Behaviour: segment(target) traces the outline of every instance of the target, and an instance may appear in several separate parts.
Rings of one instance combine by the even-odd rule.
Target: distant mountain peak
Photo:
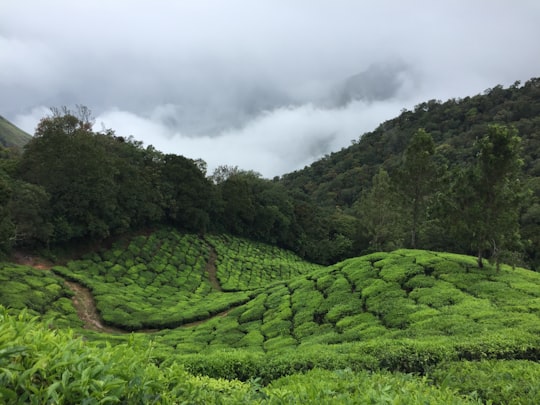
[[[0,145],[6,147],[17,147],[21,148],[32,139],[32,136],[24,131],[17,127],[6,119],[0,115]]]

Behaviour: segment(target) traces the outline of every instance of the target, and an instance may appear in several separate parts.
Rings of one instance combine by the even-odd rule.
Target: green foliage
[[[457,391],[462,394],[474,396],[483,401],[503,404],[532,404],[540,402],[540,388],[538,384],[540,380],[540,363],[522,360],[506,361],[490,361],[471,362],[467,361],[444,364],[434,370],[430,375],[437,384]]]
[[[208,235],[204,238],[214,247],[218,255],[217,266],[217,276],[224,291],[232,291],[251,290],[262,287],[279,280],[288,280],[298,275],[305,274],[323,267],[309,263],[291,252],[269,245],[225,235]]]
[[[207,277],[206,266],[212,248],[201,238],[172,231],[161,231],[148,236],[139,236],[127,243],[117,243],[112,249],[55,268],[56,272],[78,280],[91,288],[103,316],[128,329],[139,329],[154,325],[160,328],[182,326],[149,334],[109,335],[84,332],[88,340],[80,346],[71,343],[72,335],[54,330],[57,347],[66,347],[64,362],[74,360],[91,369],[90,376],[105,382],[97,386],[71,370],[68,389],[56,382],[64,376],[54,368],[41,376],[41,380],[18,379],[18,386],[10,378],[33,366],[31,362],[21,367],[12,363],[21,347],[27,348],[33,336],[26,337],[26,329],[16,326],[27,340],[19,341],[6,332],[8,344],[0,345],[0,370],[0,378],[8,378],[2,396],[24,395],[28,391],[38,395],[84,395],[101,398],[103,386],[108,393],[134,404],[152,398],[161,403],[177,402],[181,398],[213,403],[217,391],[223,390],[222,402],[233,402],[326,401],[330,391],[337,402],[365,396],[381,402],[429,400],[446,403],[505,401],[514,395],[527,401],[537,395],[518,384],[505,388],[497,381],[490,387],[488,377],[479,377],[485,389],[475,394],[460,381],[459,366],[467,361],[489,361],[497,370],[507,360],[540,361],[540,279],[537,273],[517,268],[488,266],[477,269],[474,257],[417,250],[400,250],[390,253],[378,253],[347,260],[327,268],[315,267],[291,272],[282,279],[284,267],[274,266],[260,282],[260,289],[243,292],[221,292],[212,288]],[[272,255],[282,260],[287,254],[276,251],[268,255],[265,246],[223,236],[208,237],[217,252],[217,261],[238,250],[227,251],[225,240],[232,246],[242,246],[243,268],[252,267],[243,277],[252,280],[258,268],[272,265]],[[31,288],[59,297],[48,304],[58,315],[71,305],[61,286],[47,282],[42,276],[14,278],[11,272],[0,273],[0,279],[10,281],[10,289],[23,292]],[[229,305],[231,298],[245,297],[223,312],[213,312],[212,308]],[[135,364],[131,368],[119,361],[114,356],[125,356]],[[405,372],[426,375],[433,380],[399,374]],[[136,380],[143,384],[136,389],[125,382]],[[79,350],[90,350],[89,360],[80,354]],[[524,371],[531,374],[526,381],[534,381],[536,371]],[[516,375],[522,369],[512,366],[511,374]],[[212,378],[237,379],[246,382],[216,380]],[[21,267],[21,275],[34,270]],[[445,368],[448,361],[457,365]],[[35,381],[43,381],[38,390]]]
[[[463,211],[458,208],[450,213],[447,206],[442,210],[440,204],[449,194],[448,185],[455,182],[457,186],[464,187],[464,181],[455,175],[455,171],[473,164],[477,155],[474,146],[474,140],[483,138],[489,131],[489,126],[494,124],[516,129],[521,138],[524,175],[521,182],[534,191],[532,196],[522,195],[519,202],[524,204],[521,228],[523,247],[517,246],[519,253],[525,248],[528,266],[537,264],[539,257],[537,252],[540,245],[538,225],[539,221],[540,173],[538,132],[540,128],[539,78],[534,78],[520,86],[519,82],[507,88],[498,86],[474,96],[444,101],[431,100],[418,104],[413,110],[403,110],[400,115],[379,125],[374,131],[363,134],[348,147],[329,154],[305,168],[283,176],[281,182],[306,200],[306,204],[323,207],[331,213],[337,210],[355,214],[361,222],[364,218],[357,208],[372,190],[372,180],[382,168],[395,180],[394,191],[401,184],[411,191],[411,185],[430,184],[424,181],[424,177],[436,176],[433,188],[428,188],[422,199],[414,193],[407,192],[408,198],[402,201],[411,213],[400,219],[412,223],[414,203],[420,202],[417,246],[426,249],[452,251],[469,254],[477,253],[470,245],[471,231],[461,232],[460,236],[450,233],[449,229],[463,219]],[[429,168],[420,172],[422,177],[408,176],[406,184],[397,178],[397,173],[405,169],[407,160],[415,166],[409,169],[411,174],[417,166]],[[353,241],[357,254],[368,249],[372,236],[360,231]],[[431,159],[425,164],[418,151],[427,151]],[[504,255],[504,243],[496,240],[500,258]],[[511,235],[507,230],[511,242],[519,242],[518,234]],[[424,134],[430,135],[433,141],[434,153],[432,153],[429,139]],[[416,137],[427,142],[412,142]],[[437,168],[433,172],[428,169],[433,165]],[[416,156],[411,161],[406,155]],[[403,225],[398,223],[396,231]]]
[[[0,398],[5,403],[164,403],[320,403],[432,403],[461,404],[490,402],[497,403],[538,403],[538,363],[527,361],[446,362],[430,370],[428,377],[377,370],[368,372],[360,368],[370,367],[369,352],[379,357],[384,367],[417,368],[419,363],[426,366],[444,358],[454,358],[450,348],[441,346],[439,341],[422,344],[392,340],[352,346],[349,352],[328,350],[328,346],[316,345],[302,352],[283,350],[280,355],[268,357],[264,354],[246,351],[223,351],[205,356],[195,355],[178,357],[186,367],[171,359],[159,365],[154,353],[159,347],[134,334],[125,343],[101,344],[74,338],[73,333],[51,330],[22,314],[16,319],[3,310],[0,325]],[[228,380],[207,377],[225,375]],[[366,357],[361,360],[358,350]],[[233,378],[239,378],[248,382],[243,383]],[[287,343],[282,339],[280,346]]]
[[[415,248],[419,245],[420,230],[426,220],[427,208],[429,204],[429,199],[435,194],[437,169],[434,158],[435,148],[433,137],[422,128],[421,128],[413,134],[403,154],[403,161],[400,167],[399,174],[399,182],[398,186],[402,191],[405,197],[404,200],[408,214],[408,227],[411,236],[410,247]]]
[[[369,245],[372,251],[388,250],[392,250],[402,246],[404,235],[403,215],[402,202],[394,187],[386,170],[381,168],[377,174],[373,177],[372,186],[370,189],[364,191],[360,198],[353,208],[355,213],[359,218],[360,231],[369,241]]]
[[[362,372],[356,373],[348,369],[329,371],[316,369],[306,373],[285,377],[272,382],[265,391],[271,398],[275,395],[279,397],[281,402],[349,404],[349,403],[404,404],[436,403],[453,404],[465,404],[482,403],[478,400],[467,398],[458,394],[455,389],[434,387],[427,379],[405,374],[380,372],[376,373]]]
[[[26,317],[12,318],[4,310],[0,317],[0,401],[6,403],[81,403],[94,404],[117,403],[143,404],[154,403],[172,404],[181,401],[192,403],[239,403],[253,400],[248,385],[235,381],[218,380],[190,375],[177,363],[165,368],[156,367],[152,354],[152,347],[134,338],[127,343],[112,346],[108,344],[101,347],[74,338],[71,332],[54,332]]]
[[[497,125],[490,125],[487,129],[486,134],[477,143],[477,156],[472,167],[462,170],[458,175],[452,190],[451,214],[449,218],[455,223],[449,223],[449,227],[454,233],[454,237],[466,239],[478,255],[478,266],[483,267],[482,259],[485,251],[490,251],[498,265],[502,251],[509,249],[516,249],[516,243],[520,240],[519,233],[519,216],[525,190],[519,178],[522,161],[520,157],[520,139],[517,134],[517,130]]]
[[[83,324],[78,318],[70,299],[70,293],[63,284],[62,280],[49,271],[45,270],[39,270],[26,266],[13,265],[5,263],[0,263],[0,305],[8,307],[14,312],[19,312],[25,310],[34,315],[40,315],[44,318],[48,318],[51,325],[60,326],[78,326]]]
[[[519,265],[523,259],[534,266],[538,259],[539,236],[538,228],[540,192],[537,133],[539,128],[538,79],[532,79],[520,87],[518,83],[506,89],[498,86],[482,95],[443,102],[430,100],[380,125],[375,131],[365,134],[350,147],[329,155],[302,170],[271,180],[261,178],[257,173],[231,168],[219,169],[212,178],[205,177],[206,167],[204,162],[170,154],[166,155],[133,139],[115,135],[113,130],[93,131],[90,110],[79,105],[74,113],[67,108],[53,109],[51,116],[43,118],[22,154],[4,149],[0,151],[0,199],[12,200],[0,211],[0,249],[7,251],[11,246],[24,245],[54,246],[74,243],[89,238],[98,240],[156,225],[173,225],[191,232],[226,232],[286,248],[313,262],[331,264],[363,252],[407,246],[467,253],[493,254],[495,262],[511,261]],[[501,176],[496,185],[486,171],[490,168],[503,168],[505,161],[523,162],[525,175],[518,183],[513,176]],[[513,138],[513,127],[522,139],[523,150],[518,159],[508,159],[499,138],[491,135],[508,133]],[[499,161],[484,165],[481,156],[498,157]],[[481,214],[489,214],[489,220],[474,223]],[[516,168],[505,166],[511,172]]]
[[[136,330],[146,328],[169,328],[208,318],[212,314],[216,314],[248,301],[250,296],[243,292],[230,294],[213,291],[206,268],[209,246],[196,235],[164,230],[148,236],[140,236],[135,238],[126,246],[119,245],[102,253],[101,258],[93,257],[94,260],[82,260],[70,262],[67,267],[57,266],[52,270],[69,279],[76,280],[92,290],[98,309],[106,323],[129,330]],[[132,253],[136,250],[140,251],[136,265]]]

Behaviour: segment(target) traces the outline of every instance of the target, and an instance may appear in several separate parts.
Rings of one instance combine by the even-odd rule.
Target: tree
[[[36,130],[36,136],[27,144],[19,166],[20,177],[27,182],[41,186],[50,196],[52,211],[52,222],[54,226],[54,240],[59,241],[66,241],[73,238],[92,237],[102,238],[108,236],[118,217],[114,178],[115,172],[107,147],[106,135],[99,135],[91,132],[91,124],[85,112],[80,119],[66,109],[63,116],[57,111],[51,116],[41,120]]]
[[[400,200],[390,179],[387,171],[381,168],[377,174],[373,177],[373,184],[371,188],[363,193],[361,197],[354,207],[356,215],[359,219],[360,233],[365,234],[368,238],[371,249],[376,251],[383,250],[392,250],[402,246],[403,240],[403,215]]]
[[[48,221],[50,220],[49,203],[49,196],[42,187],[20,181],[14,181],[12,194],[8,206],[12,221],[14,225],[14,242],[18,244],[34,245],[37,242],[43,244],[48,245],[53,231],[52,224]]]
[[[436,167],[433,157],[435,150],[434,142],[432,136],[423,129],[419,129],[411,138],[403,155],[403,161],[399,173],[399,185],[405,197],[405,201],[410,211],[409,226],[411,238],[410,245],[413,249],[417,247],[419,231],[422,222],[425,218],[426,208],[428,202],[429,196],[434,193],[434,182],[436,175]]]
[[[211,184],[199,167],[201,167],[194,161],[179,155],[169,154],[164,156],[161,171],[161,179],[160,183],[166,204],[165,211],[170,220],[185,229],[204,233],[209,223],[209,212],[211,193]]]
[[[515,248],[519,241],[519,218],[521,207],[521,200],[525,190],[520,179],[520,174],[522,163],[520,156],[520,139],[517,134],[517,130],[499,125],[491,125],[487,127],[486,135],[477,141],[476,146],[477,151],[473,165],[465,170],[461,170],[454,182],[454,212],[452,216],[456,222],[457,228],[466,233],[471,246],[477,253],[479,268],[483,267],[483,258],[486,251],[490,251],[498,266],[501,252],[507,249]]]
[[[13,237],[15,229],[15,226],[12,221],[8,206],[12,193],[11,182],[9,177],[0,167],[0,253],[9,251],[13,243]]]

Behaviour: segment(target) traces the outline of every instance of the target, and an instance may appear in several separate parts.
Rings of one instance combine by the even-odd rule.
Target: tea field
[[[0,304],[4,306],[0,327],[0,400],[43,403],[119,403],[394,403],[540,403],[540,273],[510,266],[477,268],[475,258],[447,253],[412,250],[401,250],[349,259],[329,267],[310,264],[278,248],[225,235],[198,236],[163,230],[116,244],[112,249],[87,254],[83,258],[45,271],[8,263],[0,264]],[[82,328],[64,280],[80,283],[91,291],[104,323],[130,333],[108,334]]]
[[[199,321],[247,302],[257,294],[256,290],[263,287],[271,280],[307,272],[320,267],[305,262],[288,252],[262,244],[252,244],[240,239],[229,237],[208,237],[209,242],[191,234],[180,234],[174,231],[161,231],[148,236],[140,236],[133,239],[125,247],[117,246],[100,254],[91,254],[80,260],[70,262],[65,266],[54,266],[53,271],[58,275],[80,283],[92,291],[98,309],[106,323],[128,330],[174,328],[190,322]],[[218,279],[213,283],[210,276],[215,270]],[[264,263],[270,263],[272,267],[265,268]],[[209,257],[218,255],[214,262]],[[232,289],[233,281],[237,287]]]

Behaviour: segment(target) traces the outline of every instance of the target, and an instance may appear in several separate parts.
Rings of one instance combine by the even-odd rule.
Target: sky
[[[540,2],[536,0],[406,0],[180,0],[0,0],[0,114],[32,135],[39,120],[48,114],[51,107],[84,105],[91,109],[95,118],[95,130],[112,128],[118,136],[131,136],[163,152],[207,161],[209,174],[220,164],[258,172],[267,179],[300,169],[331,152],[338,151],[382,123],[421,102],[471,96],[498,85],[506,86],[540,76]]]

